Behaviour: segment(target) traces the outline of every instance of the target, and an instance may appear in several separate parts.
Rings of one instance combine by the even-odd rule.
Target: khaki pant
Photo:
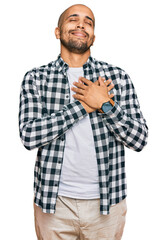
[[[100,199],[84,200],[68,198],[69,197],[58,196],[56,206],[56,214],[43,213],[40,207],[39,207],[34,204],[35,226],[37,236],[38,240],[120,240],[122,236],[125,222],[126,210],[127,212],[126,203],[126,199],[115,205],[110,207],[110,215],[100,215],[99,204],[100,206]]]

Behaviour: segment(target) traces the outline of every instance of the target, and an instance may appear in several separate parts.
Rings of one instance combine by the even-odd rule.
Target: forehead
[[[73,6],[67,10],[65,14],[65,19],[71,15],[74,14],[76,14],[83,17],[87,16],[93,19],[94,21],[94,16],[92,11],[88,8],[85,6]]]

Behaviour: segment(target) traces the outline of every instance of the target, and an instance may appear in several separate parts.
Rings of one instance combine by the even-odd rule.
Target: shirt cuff
[[[112,109],[105,113],[102,113],[98,112],[98,115],[101,115],[103,117],[107,116],[111,118],[110,119],[113,123],[116,122],[117,122],[123,119],[123,117],[125,114],[124,112],[117,102],[115,100],[115,103]]]

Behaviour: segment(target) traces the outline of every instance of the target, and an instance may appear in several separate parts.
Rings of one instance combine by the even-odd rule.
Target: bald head
[[[87,11],[88,9],[93,18],[94,25],[95,27],[95,18],[93,13],[92,10],[85,5],[81,4],[76,4],[74,5],[73,5],[66,9],[60,16],[58,22],[58,26],[60,29],[64,21],[68,16],[68,12],[69,14],[71,10],[76,10],[77,12],[77,9],[82,9],[80,8],[84,9],[84,7]]]

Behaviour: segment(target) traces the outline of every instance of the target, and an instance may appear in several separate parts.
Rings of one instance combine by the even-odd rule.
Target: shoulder
[[[104,61],[96,60],[98,59],[93,58],[93,60],[95,67],[99,69],[101,68],[104,70],[102,71],[109,72],[112,74],[119,75],[119,77],[123,78],[127,75],[129,75],[126,72],[126,71],[119,67],[114,65],[115,64],[108,63]]]
[[[95,72],[96,71],[104,73],[107,78],[111,78],[115,86],[117,86],[129,88],[129,86],[133,85],[132,81],[130,77],[127,72],[123,69],[110,63],[104,62],[106,61],[101,61],[94,59],[93,60],[95,68]]]
[[[50,74],[54,69],[55,71],[55,65],[56,61],[52,61],[48,63],[48,64],[37,67],[35,67],[26,72],[23,78],[22,85],[31,84],[37,84],[37,82],[42,80],[46,78],[48,74]]]
[[[47,73],[52,70],[55,65],[56,61],[52,61],[48,63],[48,64],[37,67],[35,67],[26,72],[24,76],[26,77],[27,76],[34,76],[34,77],[39,75],[40,73],[42,74]]]

